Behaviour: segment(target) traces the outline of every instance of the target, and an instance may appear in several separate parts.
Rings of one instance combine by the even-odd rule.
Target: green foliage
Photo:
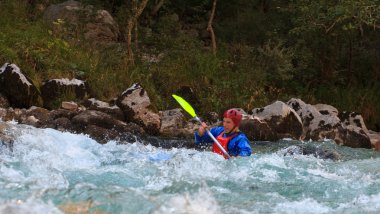
[[[376,124],[379,125],[380,117],[380,108],[378,108],[380,105],[380,97],[378,96],[378,92],[380,89],[379,85],[374,86],[370,86],[363,88],[354,87],[356,88],[345,87],[336,87],[332,88],[322,87],[316,91],[316,95],[315,99],[319,101],[322,100],[326,103],[334,106],[341,111],[360,112],[366,122],[367,127],[371,128],[375,128]]]
[[[136,62],[135,66],[127,66],[125,61],[126,49],[124,42],[104,47],[95,47],[82,40],[80,26],[75,27],[67,25],[63,20],[57,20],[53,27],[45,24],[36,15],[32,20],[29,6],[23,0],[1,0],[0,5],[3,13],[0,22],[0,63],[9,62],[18,64],[24,72],[38,84],[42,81],[51,78],[77,78],[86,80],[91,88],[91,95],[106,101],[118,95],[133,83],[138,82],[146,89],[155,106],[160,110],[179,107],[170,95],[183,86],[188,86],[193,89],[199,101],[195,106],[197,113],[201,116],[210,111],[222,112],[229,107],[241,107],[248,111],[256,107],[262,107],[276,100],[286,101],[291,97],[298,97],[309,103],[327,103],[335,106],[341,111],[361,111],[370,129],[380,125],[380,102],[377,94],[380,88],[380,39],[379,35],[380,5],[378,0],[350,0],[344,1],[312,0],[293,0],[289,1],[271,0],[219,0],[213,25],[217,41],[217,54],[213,55],[208,47],[210,43],[208,38],[187,35],[187,31],[196,29],[200,34],[203,29],[198,28],[207,23],[212,1],[201,0],[191,1],[175,0],[165,2],[157,16],[150,17],[149,12],[158,1],[150,1],[139,21],[139,50],[135,50]],[[111,12],[118,22],[122,33],[127,29],[125,21],[131,12],[131,1],[112,0],[106,1],[92,1],[82,0],[83,5],[89,3]],[[64,0],[50,1],[56,3]]]
[[[165,14],[164,16],[160,17],[155,29],[160,35],[165,37],[174,38],[178,36],[181,29],[181,26],[179,22],[179,18],[178,15],[174,14]]]
[[[281,43],[275,44],[269,41],[269,43],[264,45],[264,46],[257,49],[258,53],[257,62],[260,64],[258,65],[262,72],[266,74],[266,78],[267,84],[273,84],[279,87],[285,85],[286,81],[291,80],[293,76],[292,72],[293,68],[291,61],[293,57],[293,54],[291,50],[283,47]]]

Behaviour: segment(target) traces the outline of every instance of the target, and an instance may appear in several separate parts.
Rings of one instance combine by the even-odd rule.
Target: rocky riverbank
[[[195,121],[186,119],[185,113],[180,108],[161,111],[157,111],[152,105],[149,96],[142,86],[137,83],[128,88],[117,97],[108,102],[101,101],[94,98],[89,98],[88,85],[83,81],[76,79],[54,79],[46,81],[39,88],[14,64],[5,63],[0,69],[0,116],[3,122],[0,128],[0,137],[3,144],[11,144],[12,138],[6,135],[4,121],[13,120],[21,124],[26,124],[41,128],[51,128],[63,131],[87,134],[100,143],[105,143],[110,140],[116,140],[122,142],[134,142],[134,136],[141,136],[177,139],[192,139],[194,132],[198,126]],[[304,140],[322,141],[326,139],[333,139],[337,144],[357,148],[374,148],[380,152],[380,134],[367,129],[363,119],[360,114],[352,112],[340,112],[332,106],[323,104],[313,105],[307,104],[299,99],[293,98],[286,102],[277,101],[265,107],[252,109],[249,113],[242,111],[244,116],[241,127],[251,141],[274,141],[285,138],[289,138],[297,140]],[[194,147],[191,141],[177,141],[167,141],[165,147],[177,146]],[[210,113],[209,123],[213,126],[220,125],[221,116],[214,113]],[[61,100],[66,93],[71,93],[77,102],[70,100]],[[60,103],[59,108],[54,108],[58,102]]]

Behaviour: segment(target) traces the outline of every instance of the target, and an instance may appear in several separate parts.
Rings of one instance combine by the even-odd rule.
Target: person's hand
[[[198,130],[198,134],[199,136],[203,136],[205,132],[206,128],[208,128],[207,124],[203,122],[202,122]]]

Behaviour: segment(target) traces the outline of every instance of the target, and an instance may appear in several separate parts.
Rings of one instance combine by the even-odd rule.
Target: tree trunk
[[[217,0],[213,0],[213,3],[211,13],[208,24],[207,31],[211,32],[210,33],[212,46],[212,51],[215,56],[216,52],[216,40],[214,31],[212,25],[215,14]]]
[[[260,11],[263,13],[267,13],[269,10],[269,3],[265,0],[261,0],[260,3]]]
[[[159,10],[163,5],[165,0],[160,0],[153,8],[150,13],[151,16],[156,16]]]
[[[135,32],[134,35],[134,41],[135,51],[139,52],[137,51],[139,51],[138,40],[138,26],[136,23],[134,31]]]
[[[133,22],[132,20],[128,20],[127,29],[128,31],[127,36],[127,47],[128,51],[127,56],[127,61],[132,63],[133,65],[134,63],[134,58],[132,48],[132,36]]]
[[[135,23],[134,28],[134,43],[135,51],[138,51],[138,25],[139,24]],[[134,1],[133,8],[133,14],[135,14],[137,10],[137,3],[138,2]],[[136,21],[137,23],[137,20]]]
[[[351,86],[349,85],[353,84],[354,80],[354,71],[352,67],[353,67],[352,64],[352,59],[353,51],[352,44],[352,40],[350,39],[349,45],[348,62],[348,70],[349,76],[348,85]]]
[[[128,51],[127,56],[127,62],[134,64],[134,59],[132,47],[132,32],[134,28],[135,25],[137,25],[138,18],[139,18],[145,8],[148,1],[149,0],[143,0],[139,3],[137,3],[137,0],[131,0],[133,1],[132,4],[135,5],[132,10],[132,14],[129,18],[127,22],[128,31],[127,36],[127,47]],[[137,37],[136,36],[135,41],[137,41]]]

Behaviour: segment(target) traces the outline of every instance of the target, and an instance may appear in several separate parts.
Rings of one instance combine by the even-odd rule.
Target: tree
[[[213,0],[213,1],[210,17],[208,23],[207,31],[211,32],[210,33],[212,46],[212,51],[215,56],[216,52],[216,40],[214,31],[212,26],[216,8],[217,0]]]
[[[380,28],[380,6],[377,0],[350,0],[340,1],[318,0],[313,1],[307,0],[292,0],[288,8],[293,19],[293,28],[290,32],[299,45],[304,50],[308,49],[309,55],[301,51],[304,56],[310,55],[309,68],[318,70],[317,78],[313,77],[310,81],[328,82],[336,84],[338,82],[343,85],[354,85],[363,81],[368,82],[366,73],[370,73],[371,71],[359,69],[362,64],[373,64],[379,52],[377,44],[380,39],[376,39],[377,32]],[[364,56],[361,61],[357,58],[362,56]]]
[[[142,1],[136,0],[132,0],[132,12],[130,16],[127,21],[127,50],[128,48],[127,57],[127,62],[134,64],[134,57],[132,47],[132,32],[135,26],[137,26],[138,19],[142,13],[145,8],[147,4],[148,0],[140,0]],[[135,37],[135,43],[137,43],[137,37]],[[137,30],[135,28],[135,30],[137,34]]]
[[[157,2],[156,3],[152,9],[150,13],[151,16],[156,16],[158,12],[163,5],[165,0],[160,0]]]

